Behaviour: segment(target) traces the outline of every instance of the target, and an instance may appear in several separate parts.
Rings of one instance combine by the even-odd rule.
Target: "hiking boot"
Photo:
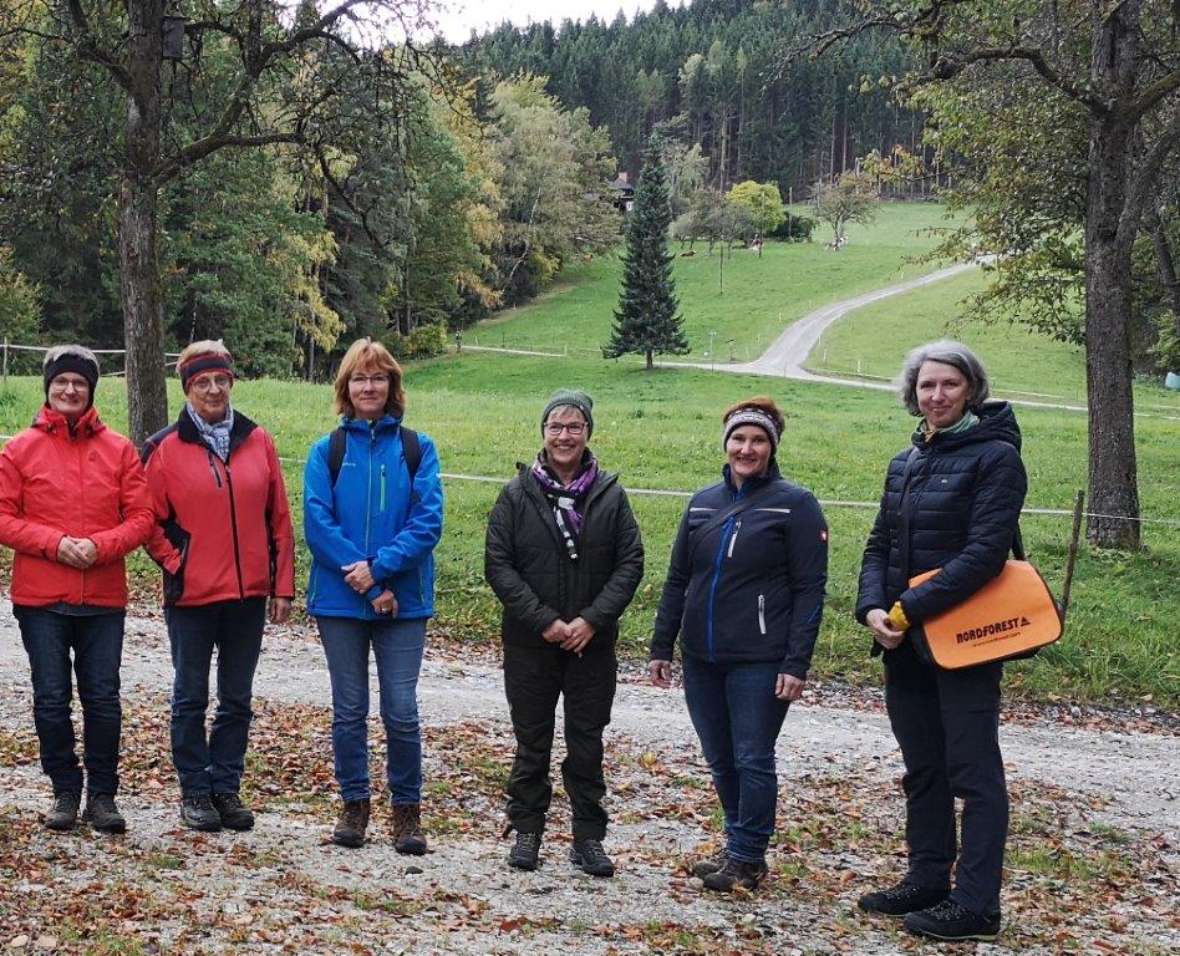
[[[427,843],[421,829],[420,814],[420,804],[392,805],[393,816],[394,846],[397,853],[408,855],[424,855],[427,850]]]
[[[521,832],[517,831],[515,839],[515,843],[508,856],[507,861],[509,866],[517,869],[529,871],[536,870],[539,864],[539,854],[542,836],[540,832]]]
[[[707,876],[722,870],[728,858],[727,852],[722,848],[709,856],[698,860],[691,867],[691,874],[703,880]]]
[[[221,827],[237,831],[245,831],[253,828],[255,821],[253,813],[242,803],[239,794],[233,792],[213,793],[210,802],[220,818]]]
[[[46,828],[57,831],[67,831],[73,829],[76,823],[81,799],[81,793],[72,791],[62,791],[55,793],[53,807],[46,815],[44,822]]]
[[[932,907],[908,914],[904,920],[904,928],[912,934],[944,941],[993,941],[999,933],[1001,921],[999,913],[987,916],[973,912],[948,897]]]
[[[900,916],[932,907],[946,899],[949,893],[949,888],[934,889],[919,886],[906,879],[893,886],[883,890],[866,893],[859,898],[857,906],[864,912],[896,916]]]
[[[183,825],[194,830],[205,832],[217,832],[221,830],[222,824],[221,818],[209,795],[205,794],[183,797],[181,806],[180,817]]]
[[[352,801],[345,801],[331,838],[334,844],[351,848],[358,848],[363,845],[370,816],[370,798],[363,798]]]
[[[601,842],[596,839],[574,840],[570,849],[569,856],[570,862],[577,868],[589,875],[601,877],[610,877],[614,875],[615,869],[613,862],[605,852]]]
[[[719,870],[704,877],[704,887],[721,892],[731,892],[737,889],[752,891],[756,889],[768,873],[766,863],[752,863],[728,857],[723,867]]]
[[[83,820],[89,823],[93,829],[103,832],[115,834],[121,834],[126,832],[126,821],[117,808],[112,794],[100,794],[88,793]]]

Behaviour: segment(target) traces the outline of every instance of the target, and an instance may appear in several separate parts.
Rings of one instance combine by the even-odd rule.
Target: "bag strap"
[[[693,538],[698,539],[724,524],[731,518],[743,512],[764,498],[776,489],[780,479],[774,479],[751,494],[739,499],[724,510],[715,515],[708,521],[693,532]]]
[[[403,454],[409,474],[411,487],[422,459],[421,443],[417,431],[399,425],[403,448]],[[342,427],[338,427],[330,434],[328,454],[328,465],[331,487],[336,485],[346,452],[346,432]]]

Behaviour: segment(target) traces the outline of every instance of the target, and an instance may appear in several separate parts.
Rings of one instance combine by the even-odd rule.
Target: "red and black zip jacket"
[[[294,597],[294,537],[284,482],[273,440],[265,431],[235,409],[228,459],[225,463],[206,444],[185,408],[176,423],[149,438],[141,450],[157,522],[146,548],[164,571],[164,599],[166,605],[195,606],[254,597]]]

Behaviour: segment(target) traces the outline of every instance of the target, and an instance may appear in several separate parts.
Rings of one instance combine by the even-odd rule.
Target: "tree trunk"
[[[646,365],[646,370],[652,370],[654,366],[653,359],[653,352],[650,348],[645,351]]]
[[[163,339],[162,305],[157,252],[157,209],[158,185],[153,175],[160,153],[160,108],[161,24],[164,0],[136,0],[128,3],[128,70],[131,86],[127,107],[127,151],[119,188],[118,227],[126,357],[126,381],[130,437],[137,445],[166,425],[168,418]]]
[[[1087,378],[1089,457],[1089,505],[1097,516],[1088,518],[1087,537],[1093,545],[1133,550],[1140,544],[1129,319],[1131,312],[1131,253],[1135,231],[1126,224],[1129,179],[1134,168],[1134,127],[1123,118],[1126,114],[1117,99],[1112,109],[1091,119],[1085,245],[1085,335]],[[1095,18],[1090,74],[1095,88],[1116,97],[1133,89],[1139,4],[1130,0],[1106,18]]]

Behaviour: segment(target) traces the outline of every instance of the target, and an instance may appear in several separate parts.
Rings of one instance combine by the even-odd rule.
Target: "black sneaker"
[[[904,929],[916,935],[944,941],[992,941],[998,936],[1001,923],[1000,915],[985,916],[969,910],[949,898],[930,908],[908,914],[904,920]]]
[[[238,794],[233,792],[213,793],[209,801],[219,817],[222,827],[237,831],[244,831],[252,829],[255,821],[253,813],[243,804]]]
[[[737,889],[749,891],[755,890],[766,876],[768,871],[765,863],[751,863],[727,857],[725,864],[721,869],[704,877],[704,887],[721,892],[731,892]]]
[[[126,832],[126,821],[119,811],[111,794],[99,794],[89,793],[83,817],[94,829],[103,832],[115,834],[121,834]]]
[[[897,884],[884,890],[866,893],[859,898],[857,905],[862,911],[893,916],[900,916],[932,907],[946,899],[949,894],[949,888],[936,889],[919,886],[907,880],[903,880]]]
[[[192,829],[205,832],[216,832],[221,830],[222,826],[221,818],[209,795],[203,794],[182,798],[180,817],[183,825]]]
[[[54,802],[51,809],[46,815],[44,822],[46,828],[57,831],[67,831],[73,829],[76,823],[81,799],[81,793],[72,791],[61,791],[54,794]]]
[[[603,877],[610,877],[614,875],[615,869],[613,862],[605,852],[600,840],[593,839],[575,840],[571,847],[569,855],[570,862],[576,867],[589,875]]]
[[[727,852],[723,848],[709,856],[698,860],[691,867],[691,873],[702,880],[707,876],[720,871],[724,866],[728,858]]]
[[[542,836],[540,832],[521,832],[517,831],[515,839],[515,843],[508,856],[507,861],[509,866],[521,870],[532,871],[537,869],[539,862],[539,854]]]

